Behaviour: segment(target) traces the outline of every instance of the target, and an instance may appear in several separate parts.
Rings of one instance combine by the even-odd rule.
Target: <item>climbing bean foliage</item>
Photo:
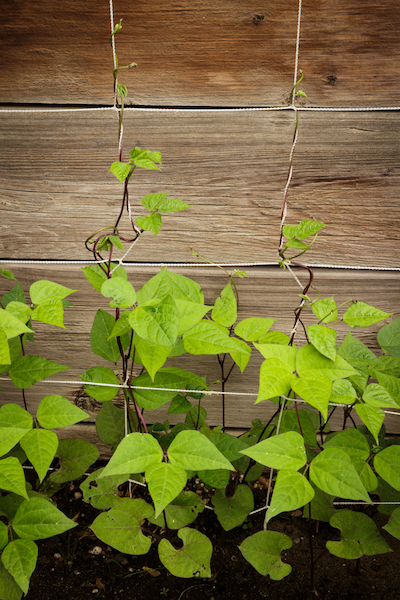
[[[296,323],[307,311],[315,320],[306,327],[303,343],[279,330],[279,314],[239,319],[236,278],[247,276],[242,272],[227,273],[227,283],[212,304],[206,304],[200,284],[164,267],[138,290],[118,261],[112,260],[112,251],[125,248],[117,227],[90,238],[95,253],[108,253],[108,260],[82,268],[94,291],[109,302],[109,310],[97,309],[89,338],[93,354],[109,362],[109,367],[93,366],[80,375],[87,394],[102,404],[95,423],[99,439],[110,448],[111,458],[105,466],[91,472],[81,484],[84,500],[102,511],[90,527],[99,539],[122,553],[145,555],[155,542],[161,563],[177,578],[211,578],[212,541],[196,529],[196,517],[204,510],[206,501],[187,487],[194,477],[214,492],[210,502],[224,531],[245,526],[254,506],[252,484],[266,471],[270,474],[272,491],[263,529],[248,536],[239,549],[257,571],[278,581],[291,572],[291,566],[280,555],[293,544],[287,535],[267,529],[270,521],[284,512],[301,509],[304,519],[329,522],[338,532],[337,539],[327,542],[328,551],[347,560],[391,551],[372,520],[364,512],[336,509],[333,503],[337,499],[367,503],[400,500],[400,445],[385,436],[385,411],[400,408],[400,319],[361,301],[350,300],[338,307],[333,297],[322,297],[311,285],[304,289],[296,314]],[[54,429],[71,426],[88,417],[86,413],[58,394],[47,395],[39,403],[35,417],[29,413],[24,390],[68,367],[31,353],[35,321],[63,328],[63,314],[73,290],[48,280],[37,281],[29,288],[29,299],[10,271],[0,270],[11,286],[0,302],[0,372],[22,391],[21,403],[3,403],[0,412],[0,600],[17,600],[28,591],[29,579],[36,566],[37,546],[34,541],[62,533],[77,525],[58,510],[50,499],[65,483],[82,477],[99,456],[96,446],[79,439],[59,439]],[[250,430],[237,437],[226,432],[224,424],[209,428],[202,400],[212,389],[225,392],[230,373],[237,368],[246,378],[246,368],[253,352],[262,354],[257,403],[271,403],[275,415],[267,422],[255,419]],[[146,195],[141,202],[149,214],[136,218],[135,235],[160,232],[163,215],[188,208],[187,204],[164,193]],[[307,220],[282,228],[285,239],[280,256],[280,266],[301,265],[284,254],[309,250],[324,223]],[[172,358],[187,355],[213,355],[221,368],[221,381],[209,383],[202,373],[175,367]],[[161,154],[134,148],[128,163],[114,162],[110,171],[124,184],[136,167],[157,170]],[[378,333],[379,357],[356,336],[358,330],[386,320]],[[379,510],[390,517],[385,529],[400,539],[400,509],[392,505],[379,505]],[[166,407],[170,416],[183,415],[180,423],[155,422],[151,411]],[[343,431],[330,431],[329,423],[332,412],[342,410],[344,419]],[[147,500],[128,494],[132,480],[148,487]],[[33,465],[36,480],[33,486],[26,481],[23,464]],[[338,344],[336,327],[339,322],[348,325],[346,337]],[[351,414],[356,414],[363,425],[355,425]]]

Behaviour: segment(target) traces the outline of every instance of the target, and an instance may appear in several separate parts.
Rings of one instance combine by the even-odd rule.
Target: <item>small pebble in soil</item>
[[[74,494],[74,498],[77,499],[83,498],[82,497],[82,493],[78,492],[75,492]]]
[[[103,551],[103,550],[100,546],[96,546],[91,549],[93,550],[89,550],[89,553],[93,555],[98,555],[102,553]]]
[[[59,559],[61,558],[61,554],[59,553],[54,553],[54,558]]]
[[[95,587],[92,591],[93,594],[95,594],[99,592],[100,591],[96,588]]]

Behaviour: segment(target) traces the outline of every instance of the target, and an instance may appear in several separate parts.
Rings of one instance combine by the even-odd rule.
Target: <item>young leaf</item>
[[[0,409],[0,456],[7,454],[22,438],[26,433],[32,429],[33,423],[32,417],[21,407],[15,404],[5,404]]]
[[[328,494],[352,500],[364,500],[368,503],[372,503],[352,463],[351,459],[346,452],[338,448],[327,448],[314,458],[311,464],[310,471],[310,478],[314,483],[318,487]]]
[[[144,367],[145,367],[151,378],[154,382],[154,377],[157,372],[165,363],[171,350],[171,346],[161,346],[143,339],[138,336],[135,339],[135,347],[137,352]]]
[[[27,306],[25,302],[15,301],[10,301],[6,306],[6,310],[12,314],[21,321],[26,324],[29,320],[31,316],[32,310],[29,306]]]
[[[12,526],[15,532],[21,539],[34,540],[43,539],[57,535],[77,526],[77,523],[68,518],[50,502],[47,499],[39,497],[31,497],[29,501],[25,501],[20,505],[14,518]]]
[[[47,473],[53,459],[56,453],[59,443],[57,435],[54,432],[36,428],[29,431],[21,440],[20,445],[25,452],[27,457],[35,469],[40,482],[42,482]]]
[[[353,403],[357,397],[357,394],[352,385],[350,381],[346,379],[340,380],[341,379],[333,381],[332,387],[332,394],[329,403],[335,403],[344,404],[348,405]]]
[[[252,490],[246,485],[242,484],[237,486],[235,494],[230,497],[226,497],[225,490],[217,490],[214,495],[212,501],[215,508],[215,512],[220,523],[225,531],[229,531],[235,527],[242,525],[248,515],[254,508],[254,499]]]
[[[95,265],[87,267],[83,267],[82,270],[89,281],[96,291],[100,292],[102,285],[107,278],[107,274],[99,264],[95,264]],[[120,266],[117,267],[117,263],[111,263],[110,267],[110,271],[112,271],[111,277],[121,277],[127,280],[127,274],[124,268]]]
[[[384,353],[390,354],[394,357],[400,358],[400,316],[398,318],[381,328],[378,333],[377,338],[378,342]]]
[[[321,376],[325,376],[332,380],[340,379],[355,375],[357,375],[357,371],[343,358],[339,354],[334,362],[322,354],[310,344],[299,349],[296,356],[296,370],[299,376],[309,379]]]
[[[51,395],[43,398],[40,403],[37,412],[37,418],[41,426],[47,429],[51,429],[69,426],[88,418],[88,414],[73,404],[65,398],[59,395]]]
[[[98,458],[100,453],[95,445],[80,439],[60,439],[56,455],[59,459],[60,464],[60,468],[51,474],[50,478],[53,483],[64,483],[81,477],[85,472]]]
[[[113,173],[120,182],[123,182],[128,175],[131,168],[130,164],[122,162],[116,161],[111,166],[109,172]]]
[[[0,460],[0,489],[13,492],[28,499],[25,482],[25,476],[21,465],[17,458],[13,457],[9,457]]]
[[[395,489],[395,490],[400,491],[400,446],[392,445],[379,452],[374,458],[374,467],[377,473]]]
[[[21,357],[10,367],[9,374],[15,386],[21,389],[24,389],[29,387],[35,383],[44,379],[56,373],[69,369],[70,367],[65,366],[38,356],[30,356],[26,355]]]
[[[252,342],[257,341],[268,333],[275,320],[270,318],[248,318],[241,321],[235,328],[235,334],[240,337],[247,341]]]
[[[34,541],[25,539],[16,539],[8,544],[1,556],[1,560],[8,571],[26,595],[28,592],[30,578],[36,566],[38,552],[38,548]]]
[[[162,222],[161,215],[156,212],[150,215],[138,217],[136,220],[137,225],[144,230],[152,231],[155,237],[161,228]]]
[[[115,277],[110,279],[106,279],[102,285],[101,290],[101,294],[106,298],[112,297],[114,299],[109,303],[110,307],[127,308],[132,307],[136,301],[136,293],[132,285],[126,279],[119,277]]]
[[[343,316],[343,320],[352,327],[366,327],[386,319],[394,313],[387,313],[370,305],[363,302],[357,301],[350,305]]]
[[[336,556],[347,559],[357,559],[364,555],[372,556],[378,554],[386,553],[391,551],[389,546],[379,533],[378,529],[372,519],[365,514],[352,511],[346,510],[337,511],[330,519],[330,525],[341,530],[342,538],[339,542],[328,541],[326,546],[329,551]]]
[[[307,238],[312,235],[314,235],[319,232],[319,230],[325,226],[325,224],[321,222],[314,220],[302,220],[299,224],[295,225],[285,225],[283,228],[283,233],[285,237],[289,240],[295,237],[302,240]]]
[[[179,336],[185,333],[200,321],[212,307],[208,306],[181,298],[174,298],[177,308],[179,312],[180,320],[178,334]]]
[[[50,301],[57,300],[62,300],[72,293],[77,291],[47,280],[41,280],[33,283],[30,287],[30,296],[33,304],[38,305],[44,304]]]
[[[216,300],[212,312],[211,316],[214,321],[225,327],[229,327],[235,323],[237,316],[237,304],[235,295],[232,289],[232,287],[230,280],[222,291],[220,295]]]
[[[153,508],[144,501],[140,499],[125,499],[129,502],[120,502],[107,513],[102,513],[97,516],[90,528],[100,540],[121,552],[128,554],[143,555],[149,551],[151,544],[151,539],[143,535],[141,528],[142,521],[153,514]]]
[[[379,443],[378,438],[379,433],[381,429],[385,416],[384,411],[376,407],[370,406],[363,404],[355,404],[355,410],[358,415],[362,421],[374,437],[377,444]]]
[[[162,563],[174,576],[183,578],[202,577],[211,577],[211,573],[210,564],[212,552],[212,544],[208,537],[194,529],[188,528],[182,528],[177,533],[178,537],[183,540],[183,548],[175,549],[169,541],[165,538],[160,541],[158,549],[159,557]]]
[[[285,534],[273,531],[260,531],[246,538],[239,548],[244,557],[261,575],[265,576],[269,575],[272,580],[279,581],[291,573],[292,567],[281,560],[281,552],[292,547],[292,540]]]
[[[194,431],[182,431],[175,437],[168,450],[168,456],[171,463],[186,470],[222,469],[235,470],[231,464],[215,446],[212,442],[199,432]]]
[[[336,361],[336,331],[327,327],[319,325],[312,325],[307,326],[307,335],[312,345],[323,355],[332,361]]]
[[[187,526],[195,520],[198,514],[204,510],[205,502],[196,494],[190,491],[186,491],[179,494],[165,509],[166,524],[169,529],[180,529]],[[164,513],[155,518],[154,516],[149,518],[149,522],[160,527],[165,527]]]
[[[151,465],[161,463],[163,452],[157,441],[151,434],[131,433],[122,440],[111,459],[106,466],[100,477],[124,474],[128,475],[132,473],[142,473]]]
[[[10,311],[0,308],[0,328],[5,334],[8,339],[12,338],[27,332],[32,332],[32,329],[26,326],[23,321],[22,321],[11,313]]]
[[[168,192],[160,193],[148,194],[142,198],[141,202],[142,206],[148,210],[153,211],[159,209],[160,205],[162,205],[168,194]]]
[[[303,437],[298,433],[294,431],[282,433],[260,442],[250,447],[240,451],[240,453],[250,457],[257,462],[274,469],[287,469],[297,471],[306,464],[306,455]]]
[[[310,502],[314,496],[314,491],[307,479],[295,470],[286,470],[282,469],[278,473],[275,484],[271,503],[266,518],[266,523],[273,517],[283,512],[295,510]]]
[[[173,213],[181,211],[191,207],[190,205],[179,199],[171,198],[167,198],[159,207],[159,213]]]
[[[337,320],[338,314],[336,304],[333,297],[329,297],[331,298],[319,299],[313,302],[311,307],[313,312],[320,322],[327,323]]]
[[[178,466],[169,463],[161,462],[161,463],[149,465],[146,469],[145,474],[146,481],[148,485],[150,493],[155,505],[155,518],[157,518],[167,505],[178,496],[186,484],[187,480],[187,476],[186,471]]]
[[[187,413],[191,408],[191,404],[189,400],[183,396],[178,394],[172,400],[170,406],[168,410],[168,414],[180,414]]]
[[[179,327],[179,313],[175,303],[171,296],[167,296],[156,306],[145,306],[137,308],[130,314],[129,321],[132,328],[143,339],[154,344],[170,347],[174,344],[177,338]]]
[[[81,379],[85,384],[85,389],[87,394],[96,400],[104,402],[112,400],[117,394],[120,387],[120,384],[115,374],[111,369],[104,367],[93,367],[81,375]],[[110,385],[105,386],[95,385],[89,385],[92,383],[105,383]]]
[[[135,166],[147,169],[159,170],[157,166],[153,163],[156,162],[161,163],[161,154],[158,152],[152,152],[135,147],[130,153],[131,161]]]
[[[375,383],[370,383],[366,388],[363,394],[363,400],[367,405],[372,406],[379,408],[399,408],[399,404],[394,400],[390,394],[384,387],[380,385]]]

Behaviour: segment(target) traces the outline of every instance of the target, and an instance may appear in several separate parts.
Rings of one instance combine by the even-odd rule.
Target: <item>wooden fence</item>
[[[130,199],[135,216],[142,214],[140,198],[148,192],[168,191],[190,204],[191,210],[167,216],[160,234],[136,245],[129,261],[192,263],[191,247],[216,263],[268,263],[276,261],[281,208],[294,129],[294,110],[287,110],[293,81],[298,13],[297,0],[191,0],[168,0],[157,5],[147,0],[132,3],[117,1],[114,5],[115,22],[122,18],[123,30],[115,37],[120,66],[135,61],[138,67],[120,72],[120,81],[129,87],[124,122],[124,148],[139,147],[162,151],[163,171],[142,171],[132,183]],[[399,110],[398,83],[400,79],[400,6],[397,0],[372,0],[366,5],[356,0],[303,1],[298,65],[305,75],[300,87],[308,94],[296,104],[306,108],[387,108],[379,111],[301,111],[292,182],[289,190],[287,223],[313,217],[328,224],[306,260],[325,267],[316,269],[315,283],[324,295],[334,295],[340,301],[355,297],[391,312],[398,310],[400,272],[395,270],[346,270],[343,266],[393,268],[399,267]],[[108,1],[97,3],[74,0],[4,2],[0,60],[0,167],[0,255],[7,259],[91,259],[82,244],[88,235],[117,218],[121,199],[121,186],[107,170],[118,157],[118,123],[115,111],[81,112],[68,109],[113,105],[113,72]],[[90,350],[89,335],[96,308],[108,306],[91,289],[77,265],[18,264],[0,263],[12,269],[26,289],[34,280],[47,278],[79,290],[72,298],[76,307],[66,312],[66,331],[39,324],[34,352],[72,366],[67,378],[77,380],[84,370],[101,362]],[[272,266],[248,267],[248,278],[240,280],[241,316],[272,316],[283,331],[290,331],[299,288],[289,274]],[[229,397],[227,421],[230,428],[249,426],[253,417],[271,414],[267,404],[254,407],[251,398]],[[176,271],[192,277],[204,286],[207,302],[212,302],[226,282],[219,270],[202,267],[173,267]],[[243,377],[234,374],[230,386],[233,391],[257,391],[259,359],[253,358]],[[218,378],[215,357],[200,362],[190,356],[184,364],[212,380]],[[137,288],[159,269],[145,265],[128,268],[130,280]],[[26,391],[31,412],[51,385],[43,382]],[[75,430],[90,440],[97,405],[85,399],[92,418]],[[220,421],[221,403],[213,397],[205,403],[212,424]],[[53,391],[76,401],[78,386],[63,384]],[[363,340],[376,349],[377,325],[362,331]],[[11,385],[2,381],[2,402],[17,399]],[[390,432],[400,433],[400,416],[388,420]],[[174,110],[137,111],[128,107],[166,107]],[[275,107],[261,111],[216,109]],[[46,112],[3,112],[38,108]],[[0,293],[7,289],[8,281],[0,280]],[[165,417],[165,411],[157,411],[157,420]]]

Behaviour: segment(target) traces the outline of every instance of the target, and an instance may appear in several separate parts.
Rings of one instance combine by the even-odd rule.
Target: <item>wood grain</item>
[[[280,216],[294,126],[293,115],[286,113],[210,113],[193,114],[168,111],[161,113],[126,112],[124,146],[126,151],[135,146],[162,151],[163,171],[137,170],[131,184],[130,198],[134,215],[144,214],[139,200],[147,193],[169,190],[172,197],[179,197],[191,205],[190,210],[165,216],[163,228],[155,240],[148,232],[147,243],[140,242],[130,256],[130,260],[186,262],[192,260],[191,248],[195,247],[203,256],[216,262],[275,262],[279,235]],[[114,113],[65,113],[48,115],[23,113],[19,115],[0,114],[2,137],[0,141],[0,251],[3,257],[13,258],[90,259],[82,241],[101,227],[114,224],[120,209],[122,186],[108,171],[111,163],[117,159],[117,121]],[[397,267],[400,259],[399,228],[399,122],[396,114],[341,114],[301,113],[298,146],[295,151],[293,180],[289,193],[287,223],[313,217],[328,224],[307,258],[312,264]],[[126,217],[121,232],[129,234]]]
[[[266,106],[287,104],[293,82],[298,2],[277,0],[261,3],[254,0],[166,0],[159,4],[146,0],[129,3],[118,0],[114,3],[115,23],[123,17],[123,28],[116,38],[120,65],[136,62],[139,66],[132,71],[122,71],[120,79],[129,89],[128,101],[136,105],[221,106]],[[0,43],[0,102],[18,102],[54,104],[113,104],[112,56],[109,41],[110,30],[108,1],[100,3],[74,0],[1,0],[3,22]],[[304,89],[308,95],[307,104],[313,106],[396,106],[400,59],[400,8],[397,0],[370,0],[367,5],[355,0],[303,0],[299,65],[305,72]]]
[[[49,279],[80,291],[70,296],[75,306],[65,312],[65,330],[35,322],[35,345],[28,344],[27,353],[42,356],[71,367],[69,371],[62,372],[50,378],[57,380],[80,381],[80,374],[89,368],[100,365],[113,366],[91,352],[89,337],[96,310],[102,308],[110,310],[106,300],[92,290],[79,267],[35,266],[12,266],[12,270],[27,292],[31,283],[38,279]],[[240,308],[238,319],[254,316],[277,318],[273,328],[289,333],[293,325],[293,310],[297,306],[300,289],[289,273],[276,268],[252,268],[247,270],[249,277],[237,280],[240,297]],[[400,274],[376,272],[315,269],[315,285],[324,297],[334,295],[338,304],[350,299],[362,300],[389,312],[398,310],[400,283]],[[258,373],[262,358],[255,351],[243,375],[235,368],[226,389],[243,393],[254,393],[254,397],[248,396],[226,396],[226,420],[229,427],[249,427],[254,418],[269,419],[275,407],[266,401],[254,407],[258,386]],[[212,304],[226,283],[226,276],[217,269],[189,269],[177,268],[173,271],[190,277],[199,282],[204,290],[206,304]],[[25,391],[29,409],[33,414],[41,398],[52,393],[58,393],[76,402],[79,395],[80,383],[64,384],[52,384],[42,381]],[[202,376],[206,375],[208,383],[221,378],[217,360],[214,356],[198,357],[188,355],[169,360],[168,364],[191,370]],[[220,397],[209,396],[201,402],[208,412],[209,422],[213,425],[220,424],[222,417],[222,405]],[[137,268],[130,267],[128,271],[129,278],[137,291],[152,275],[159,271],[155,267]],[[379,354],[376,335],[383,323],[356,331],[360,339]],[[11,383],[1,381],[1,403],[12,401],[22,403],[21,394]],[[99,409],[99,403],[79,398],[80,403],[88,411],[92,422]],[[400,418],[391,415],[387,420],[387,428],[389,433],[400,433]],[[149,422],[165,420],[167,407],[159,410],[145,413]],[[341,323],[338,327],[338,343],[342,341],[349,327]],[[1,279],[0,284],[0,294],[12,287],[12,281]],[[314,320],[309,312],[303,316],[306,325]],[[335,427],[340,427],[342,417],[338,416],[333,422]],[[299,329],[298,342],[303,343],[303,333]],[[171,423],[180,418],[173,414]],[[308,279],[299,274],[302,281]]]

